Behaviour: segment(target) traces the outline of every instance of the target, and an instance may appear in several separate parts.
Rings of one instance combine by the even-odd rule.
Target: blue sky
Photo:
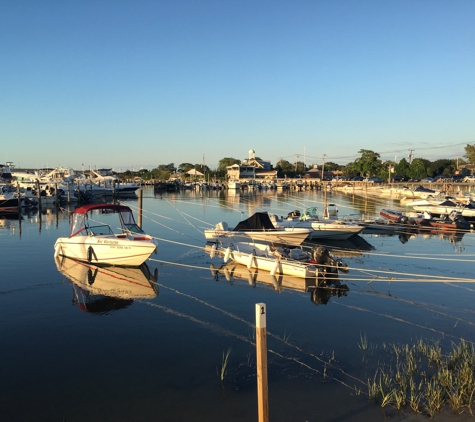
[[[375,150],[384,159],[402,159],[412,148],[414,156],[429,159],[464,157],[464,146],[475,142],[475,0],[299,1],[262,0],[91,1],[5,0],[0,3],[0,162],[13,161],[17,166],[35,168],[59,166],[111,167],[116,170],[153,168],[161,164],[204,163],[215,169],[221,157],[246,158],[252,148],[258,157],[276,163],[280,158],[320,165],[324,158],[343,165],[357,158],[359,149]]]

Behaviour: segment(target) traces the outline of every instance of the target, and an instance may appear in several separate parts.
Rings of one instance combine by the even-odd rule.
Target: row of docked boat
[[[322,275],[349,270],[339,259],[332,256],[325,247],[317,247],[309,251],[303,249],[301,245],[305,240],[318,239],[331,239],[342,240],[347,239],[361,232],[364,227],[355,223],[332,219],[328,216],[324,218],[319,218],[316,207],[307,208],[303,213],[297,210],[290,212],[286,217],[259,211],[246,219],[241,221],[234,227],[229,227],[226,222],[220,222],[215,227],[204,231],[207,242],[207,250],[212,258],[217,254],[223,257],[225,264],[229,261],[245,266],[249,269],[269,272],[271,276],[282,275],[306,279],[322,280]],[[330,204],[330,208],[335,210],[334,204]],[[327,206],[325,214],[330,214]],[[327,279],[324,275],[323,280]]]
[[[43,204],[62,202],[87,203],[100,200],[104,201],[113,197],[126,198],[135,197],[140,185],[133,183],[121,183],[118,178],[109,171],[105,170],[101,172],[93,170],[90,171],[93,177],[87,177],[83,174],[77,173],[72,169],[59,167],[47,173],[43,174],[39,172],[23,172],[11,170],[11,177],[9,181],[10,185],[18,186],[24,191],[28,192],[34,196],[39,196]]]
[[[470,230],[472,227],[470,223],[464,218],[460,211],[455,209],[450,211],[448,214],[443,214],[435,215],[425,211],[423,213],[411,211],[406,212],[387,209],[382,209],[379,214],[387,220],[394,224],[409,225],[416,225],[421,227],[434,228],[438,228],[446,230]]]
[[[354,222],[337,219],[337,207],[333,204],[329,204],[325,209],[324,217],[322,219],[318,214],[318,209],[314,207],[308,208],[302,213],[298,210],[291,211],[286,217],[266,212],[258,212],[246,219],[239,222],[235,227],[231,227],[225,222],[220,222],[213,228],[204,230],[206,241],[215,241],[225,238],[232,242],[247,241],[263,241],[282,244],[299,245],[305,240],[326,239],[346,239],[361,232],[364,227]]]

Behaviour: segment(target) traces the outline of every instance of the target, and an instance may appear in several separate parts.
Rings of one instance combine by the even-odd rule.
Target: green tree
[[[305,174],[306,168],[306,167],[304,163],[299,161],[294,165],[294,171],[296,175],[302,174],[302,176],[304,172]]]
[[[181,163],[178,167],[178,171],[185,173],[194,168],[194,165],[190,163]]]
[[[236,164],[240,165],[242,161],[234,158],[226,157],[224,158],[223,158],[219,161],[217,170],[219,173],[223,173],[223,175],[225,175],[227,171],[227,167]]]
[[[465,154],[464,156],[469,164],[475,164],[475,144],[473,145],[467,144],[465,148],[464,148],[466,153]]]
[[[342,170],[344,176],[347,177],[351,177],[358,176],[359,174],[359,172],[357,166],[355,162],[350,162],[352,163],[348,163]]]
[[[429,165],[429,176],[433,177],[437,175],[445,174],[448,175],[452,175],[455,173],[456,167],[456,162],[455,160],[445,159],[440,159],[433,162]]]
[[[171,173],[175,173],[177,169],[176,168],[173,162],[169,164],[161,164],[158,166],[158,170],[161,171],[167,171]]]
[[[409,164],[406,158],[402,158],[395,166],[395,171],[394,175],[409,177]]]
[[[358,172],[363,176],[370,176],[378,174],[382,165],[380,158],[380,154],[370,150],[362,149],[358,152],[362,156],[355,160],[355,166]]]
[[[295,165],[286,160],[280,159],[277,163],[275,168],[277,172],[277,177],[281,178],[286,176],[291,178],[295,177]]]
[[[424,178],[428,176],[428,169],[430,165],[430,161],[425,159],[419,158],[415,158],[409,166],[408,175],[411,178],[416,178],[420,179]]]
[[[325,162],[324,167],[325,171],[334,171],[339,170],[341,166],[333,162],[329,161],[327,162]]]

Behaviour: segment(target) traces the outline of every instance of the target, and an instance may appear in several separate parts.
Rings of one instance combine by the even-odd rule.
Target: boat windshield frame
[[[89,218],[93,211],[97,211],[101,214],[109,214],[114,213],[118,214],[121,227],[122,233],[138,233],[142,234],[145,232],[137,225],[132,210],[128,207],[123,205],[107,204],[89,204],[78,208],[73,212],[72,217],[70,233],[70,238],[75,236],[88,234]]]

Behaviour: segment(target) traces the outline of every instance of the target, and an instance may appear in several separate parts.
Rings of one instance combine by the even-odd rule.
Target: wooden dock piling
[[[266,305],[263,303],[258,303],[255,305],[256,325],[256,352],[257,374],[258,409],[258,422],[269,422],[268,390],[267,367],[267,347],[266,324]]]

